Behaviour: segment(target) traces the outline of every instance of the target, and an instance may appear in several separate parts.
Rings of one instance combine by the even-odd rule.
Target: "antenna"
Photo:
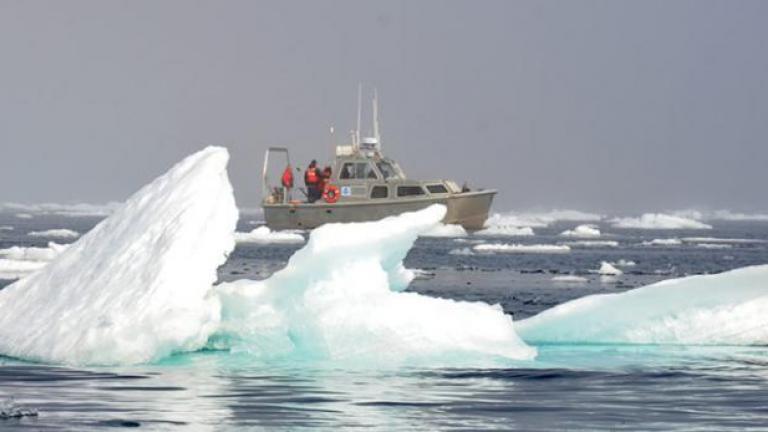
[[[357,125],[355,135],[355,140],[354,145],[359,147],[360,141],[361,114],[362,108],[362,83],[359,83],[358,88],[357,121]]]
[[[336,145],[335,134],[335,130],[333,125],[331,125],[330,128],[330,137],[332,149],[332,155],[333,157],[336,153]]]
[[[378,113],[378,101],[377,90],[378,89],[374,88],[374,94],[372,102],[373,124],[373,134],[377,142],[377,144],[381,149],[381,144],[379,124]]]

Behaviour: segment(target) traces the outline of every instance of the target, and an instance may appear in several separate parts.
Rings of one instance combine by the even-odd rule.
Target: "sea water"
[[[768,422],[768,349],[761,346],[719,346],[631,344],[544,344],[537,345],[537,359],[498,368],[436,366],[352,367],[325,362],[256,362],[250,355],[210,349],[172,356],[156,363],[133,366],[91,367],[66,367],[7,358],[0,360],[0,405],[37,410],[37,416],[0,420],[1,430],[87,430],[105,427],[139,427],[149,430],[237,430],[246,428],[410,430],[414,429],[623,430],[762,430]],[[733,243],[727,248],[707,248],[691,242],[669,247],[646,246],[642,243],[661,238],[707,237],[768,240],[768,222],[716,222],[705,232],[666,230],[626,230],[597,222],[603,234],[618,242],[616,247],[573,247],[568,254],[491,254],[453,255],[449,251],[470,245],[481,237],[449,238],[420,237],[405,259],[405,268],[421,270],[407,290],[434,297],[499,304],[518,321],[570,300],[592,294],[615,293],[669,278],[719,272],[768,262],[768,243]],[[302,244],[240,244],[218,272],[219,280],[265,279],[282,268]],[[30,232],[60,227],[86,233],[101,219],[92,217],[36,216],[29,220],[2,213],[0,224],[16,227],[0,233],[0,249],[21,245],[45,247],[50,240],[26,235]],[[513,239],[516,244],[560,244],[569,241],[558,234],[578,224],[557,221],[529,236]],[[602,262],[634,261],[616,278],[596,274]],[[258,216],[242,215],[237,231],[251,231]],[[584,278],[577,282],[552,280],[562,274]],[[509,242],[509,238],[481,238],[486,242]]]

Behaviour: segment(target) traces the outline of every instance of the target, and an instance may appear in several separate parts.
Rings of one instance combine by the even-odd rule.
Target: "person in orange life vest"
[[[293,189],[294,183],[294,179],[292,171],[292,168],[290,164],[288,164],[283,172],[281,178],[281,182],[284,189],[283,193],[287,197],[288,201],[292,199],[291,192],[292,187]]]
[[[322,193],[318,187],[320,180],[320,175],[317,169],[317,165],[316,160],[312,160],[305,172],[304,180],[307,188],[307,197],[309,202],[311,203],[319,199]]]
[[[324,192],[325,188],[326,185],[330,183],[331,174],[332,172],[330,166],[326,166],[322,171],[322,172],[319,177],[319,179],[318,188],[321,194]]]

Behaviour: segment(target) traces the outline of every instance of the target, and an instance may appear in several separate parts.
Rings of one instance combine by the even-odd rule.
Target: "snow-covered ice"
[[[663,239],[655,239],[648,241],[643,241],[642,244],[646,246],[677,246],[682,244],[681,240],[677,238],[667,238]]]
[[[42,268],[46,265],[46,262],[40,261],[19,260],[15,259],[0,258],[0,279],[17,279],[28,275]]]
[[[593,295],[581,298],[556,306],[528,319],[517,322],[518,333],[529,342],[600,343],[768,345],[768,329],[764,313],[768,306],[768,264],[737,269],[714,275],[701,275],[668,280],[621,293]]]
[[[552,210],[543,212],[517,212],[495,213],[490,216],[486,222],[485,226],[489,228],[498,227],[525,227],[542,228],[558,221],[597,222],[603,219],[602,215],[573,210]]]
[[[699,237],[684,237],[681,241],[692,243],[717,243],[740,244],[753,244],[766,243],[766,240],[760,239],[752,239],[730,238]]]
[[[439,237],[448,238],[459,237],[463,237],[467,236],[467,232],[461,225],[451,224],[443,224],[441,223],[428,231],[424,233],[420,234],[420,236],[425,237]]]
[[[616,218],[611,220],[612,226],[616,228],[639,229],[711,229],[712,226],[696,220],[679,216],[671,215],[660,213],[646,213],[639,217],[634,217]]]
[[[219,323],[220,307],[218,299],[211,294],[211,286],[217,280],[216,268],[225,261],[234,244],[233,234],[238,215],[226,170],[229,155],[226,149],[210,147],[185,159],[135,194],[123,205],[39,271],[6,287],[0,293],[0,353],[16,357],[70,364],[116,364],[148,362],[178,351],[194,350],[203,346]]]
[[[636,263],[635,262],[630,260],[620,259],[615,264],[616,266],[623,267],[631,267],[636,265]]]
[[[603,276],[619,276],[623,274],[621,270],[615,267],[613,263],[602,261],[600,267],[597,271],[597,273]]]
[[[600,237],[601,233],[599,229],[596,225],[587,224],[583,224],[576,227],[572,229],[567,230],[560,233],[561,236],[581,238],[593,238]]]
[[[302,243],[306,240],[298,230],[272,231],[266,226],[260,226],[251,231],[246,233],[240,232],[235,232],[235,240],[239,243],[246,243],[269,244],[279,243],[292,244]]]
[[[65,239],[70,239],[79,237],[81,234],[73,230],[67,229],[49,229],[51,230],[39,231],[33,231],[28,233],[29,236],[38,237],[56,238]]]
[[[418,236],[436,226],[445,214],[445,206],[435,205],[426,209],[373,222],[324,225],[312,231],[306,245],[292,256],[285,268],[264,281],[241,280],[216,286],[223,303],[222,324],[218,336],[211,341],[214,346],[229,348],[236,352],[245,352],[258,358],[290,361],[311,359],[365,365],[468,362],[475,364],[533,358],[536,352],[517,337],[511,317],[504,314],[500,306],[428,297],[412,292],[402,292],[414,275],[403,267],[402,261]]]
[[[0,257],[13,260],[32,261],[49,261],[53,259],[66,249],[68,245],[64,245],[53,242],[49,242],[47,247],[31,247],[13,246],[9,248],[0,249]]]
[[[14,227],[13,226],[3,225],[5,226],[0,226],[0,231],[13,231],[14,229]]]
[[[558,275],[551,278],[552,282],[569,283],[576,283],[580,284],[585,283],[589,280],[584,277],[573,275]]]
[[[473,235],[480,236],[500,236],[498,237],[507,236],[513,237],[524,236],[532,236],[535,234],[533,228],[526,226],[521,227],[509,225],[492,225],[484,229],[476,232]]]
[[[22,219],[29,219],[33,218],[33,215],[28,213],[18,213],[14,216],[17,218]]]
[[[496,243],[492,244],[480,244],[473,247],[474,251],[481,252],[521,253],[568,253],[572,250],[569,246],[565,245],[537,244],[503,244]]]
[[[720,243],[698,243],[697,242],[696,247],[707,249],[729,249],[733,247],[733,245],[732,244]]]
[[[580,240],[576,241],[570,241],[565,243],[570,246],[581,247],[618,247],[620,242],[613,240]]]
[[[31,204],[15,203],[4,203],[0,204],[0,211],[18,211],[30,214],[43,214],[73,217],[88,216],[95,216],[102,217],[107,216],[120,206],[120,203],[114,202],[110,202],[105,204],[78,203],[74,204],[46,203]]]

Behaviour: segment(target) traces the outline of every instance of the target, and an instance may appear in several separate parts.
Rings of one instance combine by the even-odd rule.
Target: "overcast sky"
[[[240,206],[258,205],[262,157],[266,146],[290,146],[294,159],[304,164],[313,157],[327,161],[331,151],[328,127],[334,124],[342,139],[354,125],[357,82],[379,87],[384,148],[412,177],[449,178],[475,186],[499,188],[496,210],[561,207],[617,213],[695,207],[768,210],[768,2],[762,1],[351,1],[347,2],[169,1],[0,1],[0,202],[102,202],[124,199],[186,155],[209,144],[228,146],[232,156],[230,174]]]

